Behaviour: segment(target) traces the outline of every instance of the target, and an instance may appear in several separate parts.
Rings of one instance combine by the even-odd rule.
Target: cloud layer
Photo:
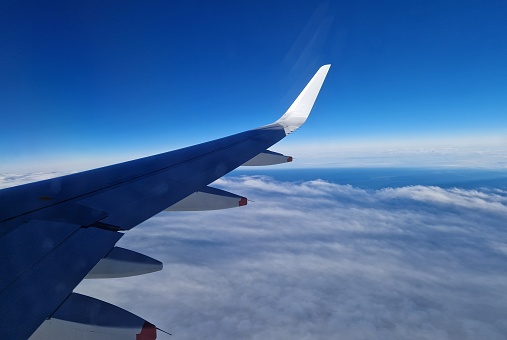
[[[457,188],[446,189],[430,186],[414,186],[368,190],[318,180],[302,182],[284,182],[261,176],[243,176],[221,179],[213,185],[249,197],[252,201],[246,207],[212,212],[180,213],[161,213],[125,235],[119,245],[151,255],[165,263],[165,269],[160,272],[132,278],[84,281],[76,290],[118,305],[146,318],[181,339],[285,339],[289,338],[318,339],[342,338],[347,339],[503,339],[507,331],[507,275],[507,235],[505,228],[507,217],[507,192],[499,189],[466,190]],[[0,188],[51,177],[58,174],[35,173],[28,175],[5,175],[0,178]]]
[[[470,137],[448,136],[444,138],[435,136],[430,139],[404,138],[396,140],[388,140],[384,138],[369,139],[364,137],[354,140],[346,140],[338,141],[334,140],[315,142],[315,139],[302,142],[299,138],[296,142],[291,140],[277,147],[277,151],[293,155],[298,161],[298,167],[313,168],[317,167],[328,168],[353,167],[419,167],[460,168],[507,169],[506,153],[507,140],[504,133],[499,135],[479,136]]]
[[[182,339],[334,339],[502,339],[507,332],[507,278],[507,235],[505,228],[507,213],[507,193],[500,190],[469,190],[416,186],[369,191],[317,180],[297,183],[275,181],[267,177],[245,176],[218,180],[215,185],[230,191],[245,195],[254,201],[244,208],[211,212],[185,213],[162,213],[130,232],[120,241],[122,246],[143,252],[164,262],[166,267],[161,272],[135,278],[83,282],[78,291],[112,302],[143,316]]]

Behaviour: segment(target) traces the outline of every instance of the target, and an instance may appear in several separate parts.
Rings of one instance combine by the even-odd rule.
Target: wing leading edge
[[[92,269],[100,260],[108,255],[122,235],[119,231],[130,229],[160,212],[167,209],[196,192],[208,190],[207,185],[262,153],[272,153],[267,149],[298,128],[306,121],[330,67],[326,65],[320,68],[284,115],[272,124],[212,141],[153,156],[61,177],[0,190],[0,272],[0,335],[10,339],[26,339],[47,319],[62,314],[57,311],[71,295],[74,288]],[[79,320],[88,319],[80,316]]]

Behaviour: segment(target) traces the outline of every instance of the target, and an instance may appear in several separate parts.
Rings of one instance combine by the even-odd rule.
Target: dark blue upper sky
[[[201,1],[169,2],[91,1],[81,2],[59,1],[3,1],[0,5],[0,155],[2,165],[60,159],[89,159],[98,155],[147,154],[206,140],[272,122],[282,114],[320,65],[329,63],[333,65],[307,127],[293,138],[306,143],[341,143],[345,140],[385,140],[419,138],[428,139],[446,136],[479,140],[485,137],[505,135],[507,119],[507,3],[503,1],[356,1],[352,2],[286,1]]]

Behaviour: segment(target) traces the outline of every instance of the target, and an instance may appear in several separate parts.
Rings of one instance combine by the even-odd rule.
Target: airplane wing
[[[73,289],[85,278],[101,278],[137,275],[162,269],[162,264],[156,260],[135,252],[114,246],[128,230],[164,210],[199,210],[227,208],[246,204],[245,198],[207,185],[242,165],[266,165],[289,161],[293,158],[267,150],[272,146],[304,123],[310,112],[330,67],[326,65],[320,68],[285,114],[272,124],[219,139],[169,152],[79,173],[0,190],[0,337],[6,339],[93,338],[115,339],[156,339],[156,327],[134,314],[100,300],[73,293]]]

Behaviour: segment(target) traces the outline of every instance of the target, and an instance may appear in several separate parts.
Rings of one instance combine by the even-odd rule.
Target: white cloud
[[[300,139],[283,141],[276,148],[278,152],[287,153],[295,157],[298,161],[296,167],[322,167],[326,168],[341,167],[431,167],[506,169],[507,165],[506,159],[507,153],[507,140],[504,133],[494,135],[446,136],[433,136],[429,138],[419,138],[412,136],[394,138],[390,140],[385,138],[366,138],[322,140],[316,142],[315,139],[304,141]]]
[[[506,262],[507,236],[505,229],[507,194],[501,190],[481,191],[417,186],[370,191],[325,182],[320,180],[298,183],[279,182],[266,177],[247,176],[218,180],[215,185],[254,199],[247,207],[223,211],[192,213],[162,213],[127,234],[121,242],[122,246],[143,252],[164,262],[166,268],[161,272],[133,278],[84,282],[78,290],[129,309],[174,333],[180,339],[285,339],[289,338],[318,339],[342,338],[349,339],[502,339],[507,332]]]
[[[0,189],[14,186],[41,180],[57,177],[66,174],[62,172],[36,172],[32,173],[0,173]]]
[[[368,190],[316,180],[296,183],[278,181],[264,176],[245,176],[220,179],[214,185],[253,199],[246,207],[221,211],[189,213],[161,213],[125,235],[119,245],[151,255],[165,263],[162,272],[132,278],[84,281],[76,291],[111,302],[132,311],[171,332],[180,339],[284,339],[288,338],[319,339],[341,338],[350,339],[503,339],[507,331],[507,301],[506,292],[507,234],[505,224],[507,213],[507,191],[499,189],[467,190],[457,188],[445,189],[433,186],[414,186]],[[59,174],[38,173],[27,175],[3,175],[0,179],[0,188],[51,177]]]

